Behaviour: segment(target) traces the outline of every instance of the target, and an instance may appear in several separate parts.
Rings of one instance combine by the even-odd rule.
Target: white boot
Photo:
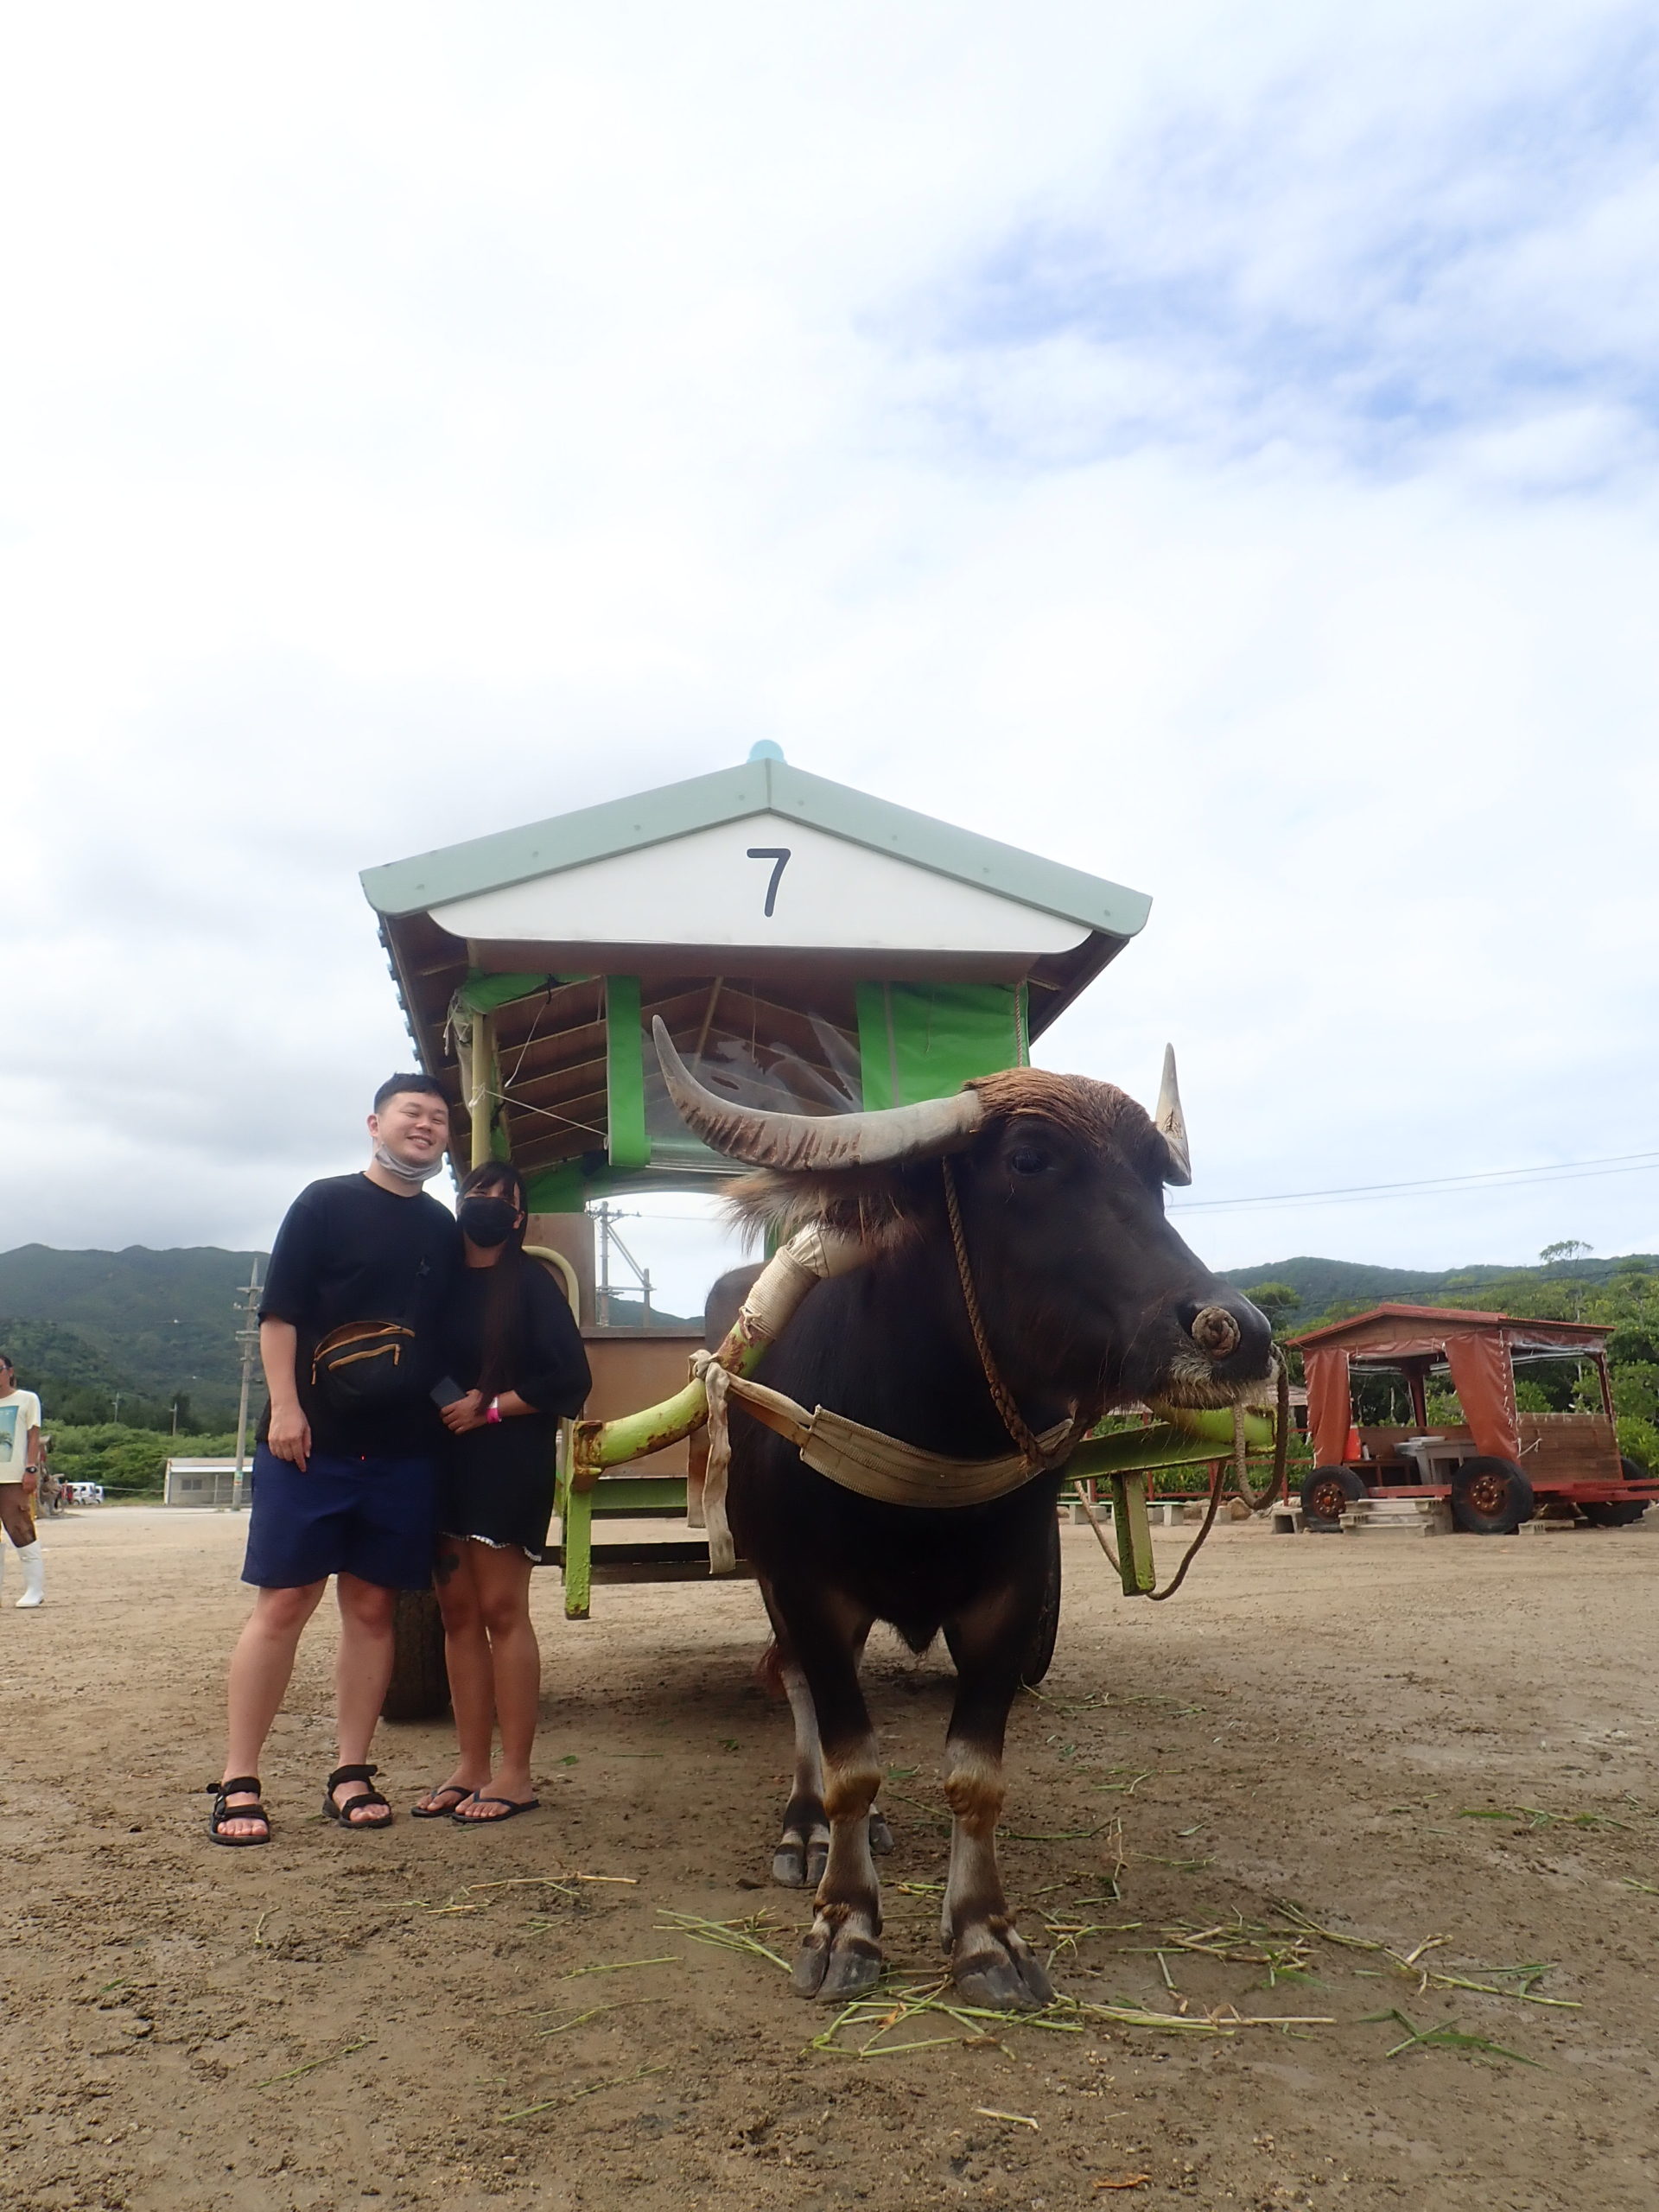
[[[24,1592],[16,1601],[17,1609],[37,1607],[44,1604],[44,1580],[43,1560],[41,1544],[38,1539],[27,1546],[17,1548],[17,1555],[24,1573]]]

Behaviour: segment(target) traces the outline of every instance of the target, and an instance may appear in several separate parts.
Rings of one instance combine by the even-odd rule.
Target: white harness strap
[[[1020,1452],[989,1460],[952,1459],[917,1447],[821,1407],[810,1412],[783,1393],[720,1369],[706,1353],[696,1363],[708,1387],[709,1454],[704,1495],[712,1573],[729,1573],[735,1567],[735,1554],[725,1512],[726,1478],[729,1465],[728,1396],[736,1395],[754,1417],[796,1446],[806,1465],[850,1491],[875,1501],[912,1508],[949,1509],[981,1504],[1009,1495],[1039,1473]],[[1071,1425],[1063,1421],[1038,1439],[1046,1453],[1059,1447]]]
[[[772,1342],[783,1332],[801,1301],[817,1281],[858,1268],[867,1256],[857,1240],[816,1223],[799,1230],[772,1258],[753,1283],[728,1335],[717,1351],[701,1351],[691,1358],[691,1374],[702,1381],[706,1395],[709,1452],[702,1491],[702,1508],[712,1575],[728,1574],[735,1571],[735,1552],[725,1508],[730,1451],[726,1393],[736,1382],[729,1370],[754,1348]]]
[[[737,1562],[726,1506],[730,1452],[728,1397],[735,1394],[755,1418],[796,1446],[806,1465],[846,1489],[880,1503],[931,1509],[968,1507],[1005,1497],[1033,1479],[1072,1433],[1072,1421],[1059,1421],[1034,1440],[1041,1457],[1034,1465],[1028,1452],[1013,1452],[992,1460],[951,1459],[916,1447],[821,1407],[810,1413],[788,1395],[731,1371],[750,1349],[776,1340],[815,1281],[858,1267],[865,1256],[855,1240],[816,1224],[798,1233],[773,1257],[751,1289],[734,1325],[718,1351],[702,1351],[692,1357],[691,1373],[702,1381],[706,1393],[709,1453],[702,1499],[712,1575],[732,1574]]]
[[[732,1377],[710,1352],[693,1354],[693,1373],[701,1373],[706,1389],[708,1454],[702,1491],[702,1510],[711,1575],[730,1575],[736,1568],[735,1551],[726,1509],[729,1454],[727,1395]]]

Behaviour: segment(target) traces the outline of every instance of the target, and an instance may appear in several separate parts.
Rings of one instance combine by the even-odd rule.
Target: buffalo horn
[[[872,1166],[941,1154],[966,1145],[983,1120],[983,1106],[972,1090],[894,1109],[826,1116],[807,1116],[748,1108],[719,1098],[700,1084],[683,1062],[660,1016],[652,1024],[654,1043],[670,1096],[690,1130],[714,1149],[748,1165],[781,1171],[830,1172]]]
[[[1165,1141],[1168,1161],[1164,1180],[1172,1185],[1185,1186],[1192,1182],[1192,1168],[1186,1129],[1179,1096],[1173,1047],[1166,1044],[1155,1123]]]

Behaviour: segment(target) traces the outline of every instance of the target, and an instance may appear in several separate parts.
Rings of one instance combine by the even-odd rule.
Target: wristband
[[[486,1421],[490,1424],[498,1424],[502,1421],[499,1397],[492,1400],[486,1412]]]

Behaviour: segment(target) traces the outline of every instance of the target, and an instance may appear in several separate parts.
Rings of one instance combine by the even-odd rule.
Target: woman
[[[530,1573],[543,1554],[554,1499],[555,1452],[559,1419],[579,1413],[590,1387],[589,1369],[575,1320],[550,1273],[523,1253],[526,1214],[523,1184],[511,1166],[492,1160],[471,1171],[461,1184],[458,1214],[466,1259],[439,1328],[447,1380],[459,1393],[442,1411],[449,1435],[442,1479],[440,1533],[435,1577],[460,1751],[453,1775],[412,1808],[416,1817],[451,1817],[463,1825],[492,1825],[537,1807],[529,1767],[540,1694],[540,1654],[529,1612]],[[499,1723],[501,1764],[492,1772],[493,1734]]]

